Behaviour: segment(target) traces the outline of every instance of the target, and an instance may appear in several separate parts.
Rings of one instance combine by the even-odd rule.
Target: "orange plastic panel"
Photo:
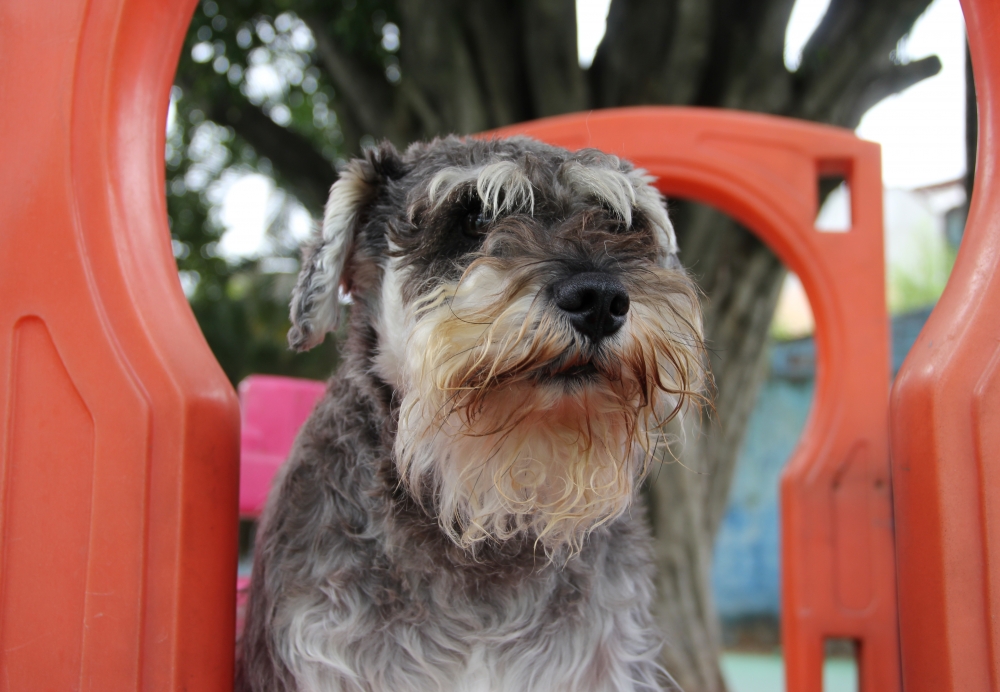
[[[977,91],[980,128],[975,186],[965,233],[949,283],[900,371],[892,395],[893,478],[898,545],[900,626],[905,689],[914,692],[983,692],[1000,689],[1000,159],[1000,4],[995,0],[963,0]]]
[[[238,475],[238,409],[235,394],[206,346],[180,288],[166,224],[163,157],[168,94],[194,0],[35,0],[0,4],[0,255],[0,690],[219,690],[231,688]]]
[[[507,128],[491,135],[525,134],[572,149],[594,147],[628,158],[658,177],[658,187],[667,195],[696,199],[721,209],[754,230],[802,280],[815,314],[818,367],[814,404],[804,432],[782,480],[783,574],[783,636],[788,690],[821,691],[824,638],[854,638],[859,644],[861,689],[867,692],[888,692],[900,689],[893,536],[889,487],[888,424],[889,358],[884,286],[881,173],[878,146],[839,129],[773,117],[703,109],[638,108],[559,117]],[[842,174],[849,183],[853,208],[849,232],[826,233],[815,230],[819,175]]]

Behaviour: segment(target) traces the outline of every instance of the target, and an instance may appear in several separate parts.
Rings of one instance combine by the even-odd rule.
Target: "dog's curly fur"
[[[662,427],[703,385],[698,295],[677,260],[674,236],[661,199],[643,172],[612,156],[593,151],[572,153],[524,138],[486,141],[452,138],[411,146],[402,156],[387,144],[350,163],[332,189],[322,230],[304,250],[302,269],[293,299],[290,344],[298,350],[316,345],[338,323],[340,291],[353,297],[343,363],[303,430],[270,498],[258,534],[250,598],[238,665],[238,687],[256,692],[413,690],[534,691],[660,690],[673,685],[655,661],[660,642],[650,614],[652,595],[650,540],[635,490],[661,443]],[[556,304],[556,287],[582,273],[609,277],[628,292],[627,314],[619,330],[604,338],[587,337]]]

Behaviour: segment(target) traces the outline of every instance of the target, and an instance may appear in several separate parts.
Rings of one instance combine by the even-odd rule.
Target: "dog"
[[[650,533],[636,496],[639,483],[665,446],[663,425],[701,395],[706,380],[698,291],[678,261],[675,236],[661,196],[644,170],[593,149],[573,153],[523,137],[487,140],[450,137],[410,146],[403,154],[383,143],[347,165],[332,188],[321,228],[306,245],[291,308],[290,346],[301,351],[315,346],[338,327],[345,295],[352,304],[342,362],[276,481],[258,532],[245,629],[239,646],[237,688],[256,692],[409,691],[608,691],[673,689],[673,682],[656,661],[661,642],[650,611],[653,593]]]

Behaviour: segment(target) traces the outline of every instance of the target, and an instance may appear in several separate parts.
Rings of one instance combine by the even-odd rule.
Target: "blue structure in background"
[[[777,620],[780,610],[780,565],[778,487],[781,472],[797,442],[808,415],[814,390],[815,348],[812,338],[773,344],[771,355],[771,371],[749,420],[747,433],[735,472],[726,515],[716,540],[712,578],[715,600],[722,621],[738,621],[752,619]],[[896,373],[930,313],[929,308],[892,318],[892,374]]]

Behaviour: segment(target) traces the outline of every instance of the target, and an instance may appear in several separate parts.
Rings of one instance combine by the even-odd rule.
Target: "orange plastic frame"
[[[35,0],[0,3],[0,162],[0,499],[0,691],[223,690],[232,687],[238,469],[238,406],[235,394],[207,347],[179,285],[166,222],[164,168],[164,118],[179,51],[195,2],[110,0]]]
[[[907,692],[982,692],[1000,690],[1000,168],[1000,3],[995,0],[963,0],[976,86],[980,127],[975,186],[962,244],[947,287],[899,373],[892,393],[892,442],[903,676]]]
[[[177,57],[195,0],[39,0],[0,4],[2,182],[0,190],[0,664],[0,689],[217,690],[231,687],[238,443],[236,397],[208,351],[178,286],[166,225],[163,192],[164,115]],[[629,157],[656,174],[665,193],[711,202],[755,230],[803,280],[818,322],[819,372],[814,410],[783,484],[784,633],[790,690],[819,690],[823,637],[859,639],[863,690],[899,688],[892,541],[887,484],[886,325],[882,297],[878,150],[845,132],[771,118],[695,110],[642,109],[559,118],[518,128],[569,147],[596,146]],[[1000,140],[1000,6],[991,0],[965,1],[980,99],[981,138],[977,186],[965,240],[948,289],[900,376],[893,397],[894,482],[899,543],[902,666],[906,690],[996,690],[998,678],[998,486],[1000,343],[1000,198],[996,155]],[[841,235],[814,231],[817,174],[837,172],[850,179],[853,195],[852,229]]]
[[[852,638],[859,644],[861,688],[881,692],[900,689],[888,450],[889,353],[883,274],[881,169],[878,146],[838,129],[779,118],[713,110],[664,108],[636,108],[552,118],[501,130],[500,135],[521,133],[572,149],[593,147],[627,158],[657,177],[657,186],[667,195],[696,199],[719,208],[754,230],[802,280],[815,314],[818,369],[814,402],[810,417],[782,480],[783,639],[789,690],[821,690],[825,638]],[[847,179],[852,199],[851,229],[839,234],[815,230],[820,175],[838,174]]]

